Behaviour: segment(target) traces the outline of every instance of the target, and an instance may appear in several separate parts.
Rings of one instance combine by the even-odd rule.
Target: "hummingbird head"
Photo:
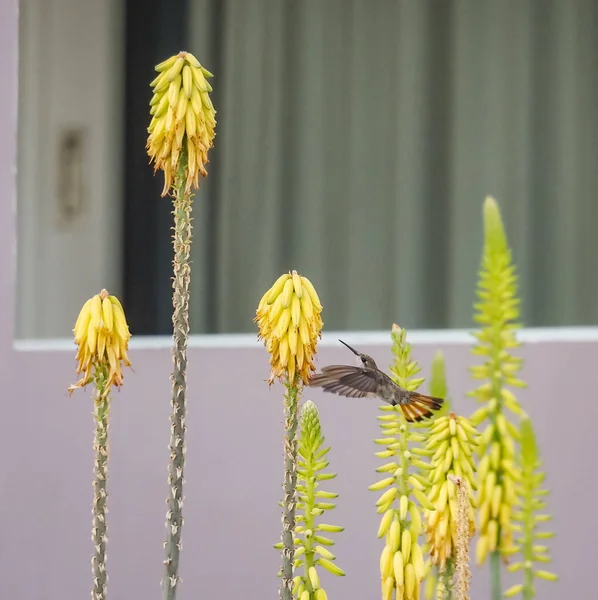
[[[343,341],[339,339],[339,341],[349,349],[357,356],[360,366],[371,369],[377,370],[377,366],[373,358],[366,354],[360,353]]]

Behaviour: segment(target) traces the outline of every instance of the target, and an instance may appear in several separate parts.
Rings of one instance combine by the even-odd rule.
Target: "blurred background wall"
[[[360,330],[387,329],[394,320],[409,328],[469,327],[482,237],[481,204],[487,193],[499,200],[520,276],[524,323],[531,326],[596,324],[598,317],[598,240],[595,235],[598,133],[598,0],[449,0],[445,1],[341,0],[291,2],[224,0],[21,0],[19,239],[18,337],[67,337],[80,302],[103,287],[123,296],[134,335],[170,333],[170,205],[160,197],[161,175],[154,177],[144,151],[153,65],[179,49],[191,49],[215,76],[213,97],[219,121],[207,179],[196,198],[192,332],[253,332],[252,315],[260,294],[281,271],[295,268],[309,275],[326,305],[326,328]]]

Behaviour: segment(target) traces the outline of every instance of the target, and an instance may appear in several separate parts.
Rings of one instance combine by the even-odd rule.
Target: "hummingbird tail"
[[[419,422],[432,416],[434,411],[439,410],[445,400],[435,397],[429,396],[415,392],[411,392],[410,397],[410,402],[407,404],[400,404],[402,410],[408,422]]]

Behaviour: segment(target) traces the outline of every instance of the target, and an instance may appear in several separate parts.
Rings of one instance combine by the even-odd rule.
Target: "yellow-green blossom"
[[[429,454],[418,445],[426,438],[409,427],[402,412],[398,407],[385,405],[379,408],[385,413],[377,418],[381,421],[382,437],[374,442],[386,446],[386,450],[377,453],[378,457],[390,460],[376,471],[386,476],[370,487],[372,491],[384,491],[376,503],[378,513],[382,515],[378,533],[379,538],[385,537],[385,545],[380,558],[382,600],[390,600],[396,591],[396,600],[414,600],[419,598],[420,586],[425,574],[425,565],[419,538],[423,529],[420,505],[431,510],[435,509],[425,495],[431,484],[426,476],[416,470],[429,471],[430,465],[421,459]],[[418,364],[411,359],[411,348],[406,339],[406,332],[394,324],[391,333],[393,343],[392,351],[396,358],[390,369],[396,382],[405,389],[414,390],[424,381],[413,377],[420,371]]]
[[[512,512],[517,499],[516,491],[517,473],[514,467],[516,441],[519,437],[518,429],[506,418],[505,408],[519,415],[521,408],[513,393],[507,386],[523,387],[524,383],[517,377],[523,359],[512,356],[511,351],[520,345],[515,336],[518,327],[519,307],[515,272],[497,204],[492,198],[486,198],[484,205],[484,224],[485,236],[480,278],[478,285],[475,320],[481,324],[481,329],[474,334],[477,340],[472,353],[483,358],[483,363],[471,368],[472,378],[485,381],[471,395],[484,405],[469,418],[474,426],[489,421],[481,436],[478,452],[481,459],[478,465],[478,490],[477,499],[479,537],[476,549],[477,563],[482,565],[489,553],[500,552],[504,560],[513,551]]]
[[[321,334],[323,323],[321,318],[322,306],[317,293],[310,281],[293,270],[281,276],[260,300],[254,321],[258,323],[259,331],[258,339],[262,339],[271,357],[270,362],[271,368],[270,383],[287,375],[290,382],[294,382],[295,374],[299,375],[304,384],[308,383],[309,376],[315,369],[313,360],[316,353],[316,346]]]
[[[525,600],[530,600],[535,597],[534,578],[538,578],[555,582],[559,577],[553,573],[538,567],[537,563],[549,563],[550,559],[545,540],[554,537],[554,533],[545,531],[538,531],[538,526],[552,518],[547,514],[537,514],[547,506],[543,499],[549,492],[540,488],[546,474],[540,471],[541,461],[531,421],[526,414],[522,419],[520,424],[521,440],[521,453],[518,461],[521,474],[520,482],[517,488],[521,508],[512,514],[515,522],[514,529],[519,532],[519,537],[515,541],[522,560],[509,565],[508,570],[512,572],[523,571],[524,583],[515,585],[505,592],[505,596],[512,597],[520,592]]]
[[[189,52],[181,52],[154,67],[160,73],[150,84],[154,92],[150,102],[152,119],[148,128],[149,135],[146,147],[155,170],[163,170],[165,178],[162,196],[168,194],[172,187],[177,169],[181,168],[185,171],[186,190],[199,187],[199,176],[207,176],[205,165],[208,161],[208,151],[212,147],[215,134],[215,111],[209,96],[212,88],[206,79],[214,76]]]
[[[68,388],[69,394],[78,388],[84,387],[93,380],[94,368],[100,367],[107,373],[103,388],[106,394],[112,385],[119,387],[123,384],[122,364],[130,366],[127,353],[130,334],[122,306],[118,299],[103,289],[100,293],[87,300],[80,311],[73,331],[78,350],[76,356],[77,364],[77,374],[83,373],[83,377],[75,384]]]

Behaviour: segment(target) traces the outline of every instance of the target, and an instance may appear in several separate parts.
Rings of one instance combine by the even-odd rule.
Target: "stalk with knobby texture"
[[[92,599],[96,600],[105,599],[107,590],[106,553],[107,537],[107,492],[106,487],[107,481],[108,451],[108,434],[110,399],[109,389],[106,389],[106,371],[103,367],[97,369],[94,380],[96,388],[96,396],[94,400],[95,431],[94,438],[94,477],[93,486],[94,490],[93,507],[92,540],[94,544],[94,553],[92,559],[93,584]]]
[[[208,93],[213,90],[206,79],[213,76],[189,52],[181,52],[156,66],[159,74],[151,83],[154,93],[150,102],[151,122],[148,129],[149,135],[146,147],[155,171],[159,169],[164,172],[164,187],[161,196],[172,195],[174,224],[173,245],[173,346],[172,401],[169,476],[168,480],[169,488],[165,549],[165,570],[162,582],[164,600],[175,600],[179,581],[179,561],[183,521],[182,511],[185,458],[185,442],[187,346],[189,330],[189,290],[191,278],[190,259],[192,236],[192,222],[191,218],[193,191],[199,188],[199,178],[208,176],[205,167],[215,134],[215,111]]]
[[[516,541],[522,560],[509,565],[508,570],[512,572],[523,571],[524,582],[513,586],[505,593],[505,597],[512,597],[521,593],[524,600],[532,600],[536,595],[534,581],[536,577],[542,579],[555,582],[559,577],[553,573],[536,567],[535,563],[549,563],[548,547],[544,545],[546,539],[554,537],[554,532],[538,531],[538,525],[551,520],[550,514],[536,514],[545,508],[544,498],[549,492],[540,488],[546,474],[539,470],[541,463],[538,447],[530,418],[525,414],[520,423],[521,439],[521,453],[518,461],[521,474],[518,490],[520,501],[520,510],[514,513],[514,518],[517,523],[512,527],[521,534]]]
[[[80,312],[73,331],[78,349],[76,359],[78,363],[77,374],[83,373],[82,378],[74,385],[69,387],[69,396],[75,389],[83,387],[90,383],[94,383],[94,410],[95,430],[93,447],[94,451],[94,462],[92,539],[94,547],[92,559],[92,571],[93,577],[92,600],[106,600],[108,578],[106,565],[107,535],[107,498],[108,458],[109,454],[108,435],[110,400],[110,391],[112,386],[121,387],[123,380],[121,364],[130,367],[127,352],[130,335],[123,309],[117,298],[109,295],[105,289],[87,301]]]
[[[454,560],[454,569],[456,577],[456,596],[457,600],[469,600],[469,591],[471,576],[471,572],[469,562],[469,542],[471,535],[471,506],[467,483],[464,478],[449,473],[448,480],[455,486],[457,498],[456,502],[457,506],[455,518],[457,523],[455,544],[456,548]]]
[[[322,305],[311,282],[294,271],[280,276],[259,302],[255,319],[259,328],[258,339],[262,339],[270,355],[271,371],[269,381],[270,386],[277,378],[284,382],[286,390],[284,398],[284,477],[283,482],[282,547],[282,580],[279,593],[281,600],[292,600],[292,593],[295,556],[294,535],[296,524],[295,514],[297,502],[297,470],[299,398],[303,385],[307,383],[310,375],[315,369],[313,361],[323,325],[321,318]]]
[[[515,462],[516,455],[515,442],[519,440],[519,429],[506,418],[506,408],[516,415],[521,415],[521,406],[508,386],[524,388],[525,384],[516,376],[522,365],[522,359],[511,354],[511,350],[520,346],[516,336],[519,302],[517,295],[516,275],[498,207],[494,199],[487,197],[484,204],[484,247],[478,288],[475,320],[481,324],[481,329],[474,334],[478,341],[472,348],[473,354],[484,357],[484,363],[471,368],[472,378],[486,380],[471,395],[484,405],[470,417],[475,427],[487,418],[489,422],[480,438],[476,504],[478,512],[479,537],[476,549],[476,563],[481,566],[489,555],[491,575],[491,599],[498,600],[502,599],[501,580],[501,562],[514,552],[512,520],[513,507],[517,501],[516,486],[519,480]]]

